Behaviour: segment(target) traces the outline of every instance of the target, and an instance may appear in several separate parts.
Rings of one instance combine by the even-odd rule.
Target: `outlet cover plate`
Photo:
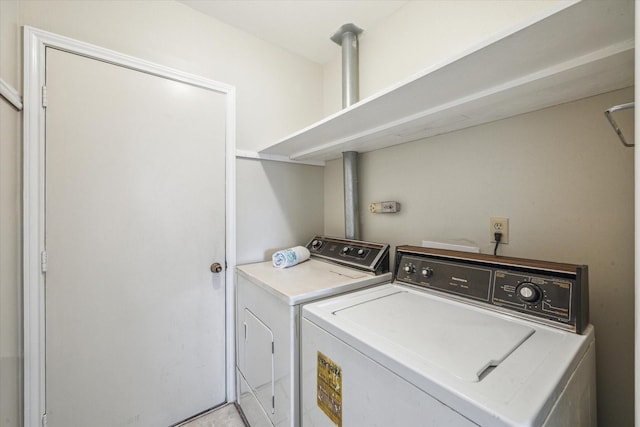
[[[505,217],[490,217],[490,242],[495,243],[495,237],[494,233],[498,232],[502,232],[502,238],[500,242],[502,244],[509,244],[509,219]]]

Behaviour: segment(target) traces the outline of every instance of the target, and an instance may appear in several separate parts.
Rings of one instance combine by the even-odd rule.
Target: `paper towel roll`
[[[300,246],[290,248],[281,250],[273,254],[272,259],[274,267],[279,268],[285,268],[293,266],[307,260],[310,256],[310,252],[306,247]]]

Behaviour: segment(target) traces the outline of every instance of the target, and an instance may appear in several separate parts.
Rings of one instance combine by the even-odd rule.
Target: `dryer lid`
[[[419,362],[436,367],[465,381],[476,382],[507,358],[518,347],[535,333],[533,328],[498,317],[470,307],[462,308],[458,305],[429,298],[421,298],[417,295],[403,290],[397,292],[337,309],[332,314],[355,325],[360,329],[363,328],[388,344],[401,347]]]

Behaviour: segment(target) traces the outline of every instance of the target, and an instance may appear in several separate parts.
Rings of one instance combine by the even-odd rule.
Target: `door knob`
[[[219,273],[222,271],[222,267],[220,263],[216,262],[214,262],[210,267],[211,272],[215,273]]]

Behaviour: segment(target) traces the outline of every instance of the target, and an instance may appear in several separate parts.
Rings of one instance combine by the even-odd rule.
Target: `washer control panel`
[[[388,244],[361,241],[329,237],[319,236],[315,236],[307,245],[312,257],[314,257],[377,274],[386,273],[390,271],[389,258],[390,249]]]
[[[588,283],[586,266],[555,263],[424,248],[407,246],[397,247],[395,275],[396,282],[417,286],[439,292],[456,299],[460,299],[543,322],[547,324],[580,333],[588,323]]]
[[[517,309],[527,313],[532,313],[552,319],[567,322],[571,319],[572,302],[571,293],[577,284],[575,279],[559,277],[552,275],[540,275],[524,274],[507,270],[496,270],[494,274],[492,300],[493,304]]]

